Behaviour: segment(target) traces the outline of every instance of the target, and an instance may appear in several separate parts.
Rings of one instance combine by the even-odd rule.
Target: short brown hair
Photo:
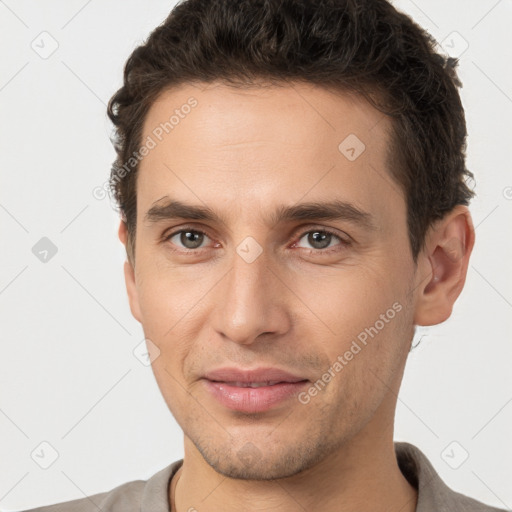
[[[392,117],[393,130],[388,162],[389,171],[406,196],[408,233],[414,262],[424,246],[426,232],[433,222],[441,218],[459,204],[468,205],[474,193],[465,182],[474,175],[465,168],[466,132],[465,117],[458,90],[461,85],[456,73],[457,60],[437,54],[434,38],[385,0],[184,0],[177,4],[164,22],[154,30],[144,44],[136,48],[126,62],[123,85],[109,101],[108,114],[115,127],[113,141],[117,156],[111,170],[110,187],[128,229],[127,257],[134,263],[136,220],[136,181],[138,164],[126,173],[126,163],[140,150],[143,122],[152,103],[162,91],[185,83],[222,81],[239,87],[250,87],[263,79],[276,83],[303,82],[361,94],[383,113]]]

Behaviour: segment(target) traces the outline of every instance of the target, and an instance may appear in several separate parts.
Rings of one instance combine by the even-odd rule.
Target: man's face
[[[141,162],[137,185],[137,214],[135,271],[126,268],[132,314],[142,323],[145,335],[161,352],[151,365],[165,401],[186,435],[186,449],[197,450],[215,470],[231,477],[263,479],[290,476],[313,466],[342,446],[372,441],[390,432],[400,381],[413,333],[415,290],[418,281],[409,246],[404,195],[385,166],[391,123],[361,99],[307,85],[237,90],[221,84],[199,87],[188,85],[166,92],[152,106],[144,123],[143,143],[150,137],[156,144]],[[346,204],[335,218],[291,215],[281,218],[282,210],[311,202],[320,207],[336,202]],[[170,218],[165,207],[171,200],[209,210],[220,218]],[[212,373],[220,369],[241,370],[241,375]],[[268,384],[258,388],[246,388],[250,380]],[[174,114],[173,129],[161,127]],[[268,380],[293,380],[301,382],[274,384]],[[261,375],[243,372],[263,368]],[[296,378],[285,379],[282,370]]]

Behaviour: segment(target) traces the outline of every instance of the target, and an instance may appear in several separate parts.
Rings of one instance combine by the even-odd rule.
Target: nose
[[[268,336],[261,336],[265,334],[275,336],[286,332],[290,327],[290,315],[288,314],[286,302],[288,289],[281,279],[276,275],[276,271],[270,267],[268,259],[264,252],[252,262],[247,261],[234,251],[231,268],[221,282],[221,286],[217,287],[215,300],[216,304],[213,316],[213,328],[225,338],[239,344],[248,345],[264,338],[268,340]]]

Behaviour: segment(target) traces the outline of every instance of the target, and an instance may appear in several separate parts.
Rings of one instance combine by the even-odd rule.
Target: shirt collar
[[[142,495],[140,511],[143,512],[170,512],[169,493],[169,488],[170,482],[173,476],[181,466],[183,462],[183,458],[172,463],[152,476],[146,483]]]
[[[416,512],[451,512],[455,511],[480,512],[505,512],[505,510],[492,507],[465,495],[452,490],[440,477],[427,457],[418,447],[406,442],[395,442],[394,444],[399,468],[407,479],[418,491],[418,499]]]

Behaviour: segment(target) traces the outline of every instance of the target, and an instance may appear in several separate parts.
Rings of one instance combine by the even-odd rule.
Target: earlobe
[[[131,312],[135,319],[141,323],[142,323],[136,283],[135,272],[133,265],[129,261],[125,261],[124,266],[124,272],[125,282],[130,308]],[[123,243],[126,251],[128,235],[127,228],[125,221],[121,220],[118,232],[119,239]]]
[[[127,238],[127,228],[125,220],[121,220],[120,223],[118,230],[118,236],[120,240],[126,248]]]
[[[140,308],[138,297],[138,292],[136,284],[135,272],[132,265],[128,260],[124,264],[124,272],[126,288],[131,312],[135,319],[141,323],[142,323],[141,317]]]
[[[465,206],[459,205],[455,209],[432,228],[427,236],[426,247],[421,257],[424,261],[421,268],[429,270],[422,275],[418,275],[418,295],[414,323],[421,326],[435,325],[447,320],[451,315],[454,303],[462,291],[465,281],[470,257],[474,244],[475,234],[469,210]]]

